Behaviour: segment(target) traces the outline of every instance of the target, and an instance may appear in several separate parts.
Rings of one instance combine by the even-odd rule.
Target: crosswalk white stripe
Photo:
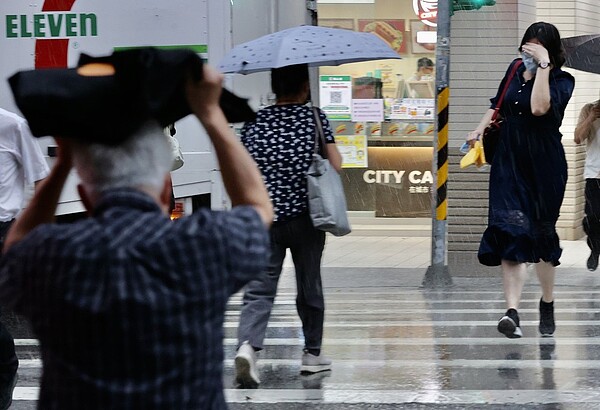
[[[19,367],[20,369],[31,368],[41,368],[42,366],[42,360],[40,359],[20,359],[19,362]]]
[[[236,389],[225,389],[226,401],[230,403],[301,403],[348,404],[370,403],[385,404],[447,404],[452,405],[483,404],[506,404],[525,405],[533,403],[540,404],[563,403],[600,403],[600,392],[587,390],[483,390],[379,390],[289,389],[256,389],[252,390]],[[32,401],[37,400],[39,393],[39,387],[16,387],[13,393],[13,401]]]
[[[524,338],[508,340],[500,335],[498,337],[488,338],[457,338],[447,337],[431,339],[427,338],[366,338],[362,339],[348,338],[325,338],[323,342],[325,346],[383,346],[387,345],[402,346],[468,345],[477,346],[492,345],[528,345],[551,344],[559,343],[561,346],[570,345],[587,345],[591,346],[600,345],[600,337],[591,337],[579,338],[555,336],[552,338]],[[267,346],[303,346],[303,337],[296,338],[266,338],[263,343]],[[239,342],[234,338],[224,338],[223,343],[227,346],[236,346]],[[19,341],[25,339],[16,339],[15,342]],[[31,345],[38,345],[37,340],[36,343]]]
[[[383,319],[376,321],[363,321],[355,319],[341,320],[337,318],[335,323],[325,321],[324,329],[331,328],[354,328],[377,327],[430,327],[434,328],[447,327],[497,327],[497,320],[489,321],[470,321],[458,320],[450,321],[446,320],[440,321],[419,321],[418,319],[414,321],[388,321]],[[600,325],[600,321],[596,320],[559,320],[557,326],[591,326]],[[289,327],[296,328],[301,325],[300,319],[292,321],[269,321],[268,328],[285,328]],[[239,322],[235,321],[229,321],[224,323],[224,328],[237,328]],[[520,323],[521,327],[528,326],[538,325],[538,321],[522,321]],[[429,334],[425,337],[431,337]]]
[[[505,305],[504,299],[483,299],[455,300],[439,300],[417,299],[383,299],[381,295],[373,295],[374,299],[358,299],[336,298],[326,295],[325,298],[328,306],[332,305],[343,304],[369,305],[373,304],[378,305],[392,305],[396,304],[403,305],[411,305],[416,303],[437,305],[442,304],[450,304],[454,305],[467,304],[480,304],[493,305],[498,304]],[[600,297],[598,298],[556,298],[558,305],[576,303],[600,303]],[[274,305],[296,305],[295,297],[289,298],[279,298],[274,301]],[[521,299],[521,305],[532,303],[536,305],[539,303],[540,297],[532,299]],[[230,299],[229,308],[243,304],[241,298],[239,299]]]
[[[587,345],[591,346],[600,345],[600,337],[578,338],[554,336],[553,338],[527,338],[513,339],[509,341],[501,336],[491,338],[454,338],[450,337],[430,339],[428,338],[371,338],[367,339],[335,338],[325,338],[323,342],[324,346],[383,346],[387,345],[404,346],[466,345],[474,346],[481,345],[527,345],[554,344],[556,339],[560,345]],[[303,346],[303,337],[296,338],[265,338],[263,344],[269,346]],[[239,342],[234,338],[224,338],[223,343],[227,346],[236,346]]]
[[[600,392],[587,390],[564,390],[560,391],[548,390],[407,390],[336,390],[332,389],[322,390],[298,389],[259,389],[255,390],[227,389],[225,393],[227,402],[232,403],[300,403],[351,404],[368,403],[387,404],[446,404],[451,405],[482,404],[512,404],[516,405],[562,403],[600,403]]]
[[[338,288],[328,293],[328,288],[324,289],[326,296],[341,297],[351,295],[369,295],[373,294],[390,295],[417,295],[423,297],[427,296],[431,298],[438,295],[426,290],[412,289],[401,289],[394,287],[385,288],[381,287],[365,287],[361,288]],[[443,296],[454,295],[460,295],[460,296],[481,294],[484,295],[493,295],[496,297],[502,295],[501,284],[497,290],[478,290],[444,289]],[[554,295],[600,294],[600,290],[590,289],[581,290],[574,290],[554,289]],[[524,290],[521,296],[533,295],[539,302],[540,290]],[[277,297],[296,297],[296,292],[277,292]],[[231,295],[231,298],[241,300],[243,293],[242,292]]]
[[[14,339],[14,342],[15,346],[39,346],[39,341],[36,339]]]
[[[501,335],[497,337],[489,338],[458,338],[446,337],[433,339],[428,337],[420,338],[366,338],[362,339],[344,338],[324,338],[323,343],[324,347],[333,346],[411,346],[464,345],[473,346],[496,345],[510,346],[523,345],[546,345],[559,344],[562,346],[570,345],[575,346],[591,346],[600,345],[600,337],[578,338],[567,337],[539,338],[522,338],[509,340]],[[303,346],[304,338],[265,338],[263,344],[267,346]],[[236,338],[226,338],[223,345],[230,345],[237,346],[238,342]]]
[[[22,387],[16,386],[13,392],[13,401],[34,401],[38,399],[39,395],[40,388],[31,386],[26,387]]]
[[[421,314],[425,315],[438,314],[493,314],[502,315],[505,309],[480,309],[476,308],[462,309],[439,309],[417,308],[400,308],[396,310],[388,308],[381,309],[373,308],[364,309],[352,307],[338,310],[330,308],[326,309],[326,314],[336,315],[371,314]],[[569,313],[600,313],[600,308],[555,308],[554,314]],[[295,308],[287,310],[274,310],[272,315],[278,315],[296,313]],[[533,309],[527,308],[518,310],[519,314],[526,313],[539,313],[538,308]],[[239,316],[240,311],[228,311],[225,316]]]
[[[428,358],[421,360],[396,360],[392,359],[378,360],[350,360],[338,359],[334,360],[333,365],[334,369],[340,370],[345,372],[355,368],[379,369],[386,368],[430,368],[434,369],[445,368],[509,369],[538,369],[542,368],[559,369],[584,370],[591,370],[600,369],[600,360],[521,360],[487,359],[483,360],[479,359],[456,359],[434,360]],[[261,359],[257,362],[259,367],[264,366],[271,366],[300,367],[300,358],[295,359]],[[230,367],[234,365],[234,360],[224,360],[224,365]]]
[[[382,360],[372,359],[359,360],[351,359],[335,359],[334,364],[335,369],[345,372],[355,368],[401,368],[479,368],[498,369],[502,368],[519,369],[534,369],[545,368],[558,369],[589,370],[600,369],[600,360],[561,360],[557,359],[551,360],[523,360],[487,359],[456,359],[434,360],[428,358],[421,360],[406,360],[386,359]],[[300,367],[300,359],[260,359],[258,363],[259,367],[270,366]],[[42,369],[42,363],[41,359],[25,359],[20,361],[20,369]],[[226,367],[233,367],[234,359],[227,359],[223,362]]]

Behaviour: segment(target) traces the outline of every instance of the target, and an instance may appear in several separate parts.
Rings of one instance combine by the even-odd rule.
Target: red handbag
[[[483,146],[486,162],[491,164],[499,143],[501,134],[501,128],[503,120],[499,113],[505,94],[518,68],[522,64],[522,60],[518,60],[514,65],[506,81],[502,92],[500,96],[490,123],[484,130],[482,137]]]

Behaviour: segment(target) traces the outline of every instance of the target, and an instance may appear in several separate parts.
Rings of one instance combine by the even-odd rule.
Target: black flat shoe
[[[587,260],[587,269],[590,271],[594,271],[598,268],[599,260],[599,254],[596,254],[592,252]]]
[[[551,337],[554,333],[556,328],[554,318],[554,302],[547,303],[540,299],[539,306],[540,319],[539,326],[539,331],[542,337]]]

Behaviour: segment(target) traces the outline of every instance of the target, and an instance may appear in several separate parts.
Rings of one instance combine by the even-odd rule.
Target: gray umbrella
[[[565,66],[576,69],[588,72],[600,74],[600,35],[583,35],[579,36],[563,38],[562,43],[565,50],[566,59]]]
[[[239,73],[246,74],[263,71],[290,65],[307,63],[312,66],[340,65],[345,63],[384,59],[397,59],[401,58],[386,42],[374,34],[356,32],[348,30],[313,26],[300,26],[273,33],[239,45],[230,50],[217,66],[223,73]]]

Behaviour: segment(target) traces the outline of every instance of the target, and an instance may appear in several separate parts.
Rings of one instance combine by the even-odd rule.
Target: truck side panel
[[[184,0],[169,2],[154,0],[123,1],[119,0],[42,0],[35,4],[18,0],[1,0],[0,5],[0,48],[8,58],[0,58],[0,75],[4,80],[19,70],[53,67],[63,68],[75,66],[81,53],[96,55],[110,54],[115,48],[145,46],[190,46],[200,51],[203,58],[215,60],[222,56],[227,46],[230,34],[229,1],[210,1]],[[188,117],[177,123],[177,137],[184,153],[185,165],[173,173],[176,197],[211,194],[213,176],[217,166],[209,140],[196,119]],[[61,198],[57,214],[79,212],[83,209],[75,188],[78,179],[74,175],[69,180]],[[0,106],[11,111],[19,112],[15,105],[7,81],[0,81]],[[40,144],[44,152],[53,144],[52,138],[40,138]],[[218,40],[214,52],[209,45],[209,38]]]

